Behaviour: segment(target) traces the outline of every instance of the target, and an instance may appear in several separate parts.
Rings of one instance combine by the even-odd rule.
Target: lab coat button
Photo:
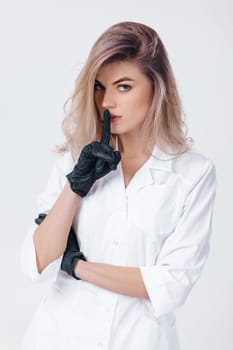
[[[118,246],[118,241],[114,240],[113,241],[113,245]]]
[[[110,307],[106,307],[105,310],[106,312],[110,312]]]
[[[103,343],[102,342],[98,342],[98,346],[99,348],[103,348]]]

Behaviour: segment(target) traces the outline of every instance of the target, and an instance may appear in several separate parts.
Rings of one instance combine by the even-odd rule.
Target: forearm
[[[62,192],[55,203],[42,223],[37,228],[34,233],[33,239],[37,257],[37,265],[39,273],[51,262],[57,258],[62,255],[66,247],[67,238],[73,219],[75,213],[82,199],[71,190],[68,182],[64,188]]]
[[[75,275],[81,279],[96,285],[114,292],[133,297],[144,298],[149,299],[141,274],[140,269],[135,267],[125,267],[112,265],[108,264],[88,262],[82,260],[78,260],[75,269]]]

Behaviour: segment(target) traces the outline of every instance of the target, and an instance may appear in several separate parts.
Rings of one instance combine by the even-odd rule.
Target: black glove
[[[81,278],[76,277],[74,273],[74,270],[77,259],[81,259],[86,261],[86,259],[82,252],[80,252],[80,248],[74,231],[72,227],[71,228],[68,237],[66,249],[63,255],[62,261],[61,264],[61,270],[65,271],[66,272],[71,276],[78,280]],[[35,220],[35,224],[36,222],[39,226],[40,225],[47,215],[47,214],[41,213]]]
[[[76,262],[79,259],[87,261],[83,254],[84,253],[80,252],[80,248],[74,231],[72,227],[71,227],[68,238],[65,252],[64,252],[61,264],[61,270],[65,271],[66,272],[71,276],[78,280],[81,278],[76,277],[74,271]]]
[[[36,224],[40,225],[43,220],[44,220],[47,215],[48,214],[40,213],[36,219],[34,220]]]
[[[101,142],[96,141],[86,145],[82,150],[79,159],[72,172],[67,175],[67,178],[70,183],[71,188],[73,192],[74,192],[82,197],[86,196],[89,191],[96,180],[104,176],[112,170],[115,170],[121,158],[119,151],[114,151],[112,147],[109,145],[110,137],[110,114],[108,110],[105,110],[104,113]]]

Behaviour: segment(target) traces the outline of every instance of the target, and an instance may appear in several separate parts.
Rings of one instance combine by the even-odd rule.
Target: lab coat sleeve
[[[38,216],[39,213],[48,213],[50,209],[53,205],[61,192],[66,182],[66,176],[64,176],[68,173],[69,165],[67,168],[67,161],[66,156],[59,156],[62,158],[57,158],[44,191],[39,195],[38,200],[38,211],[33,219],[28,231],[22,243],[20,254],[20,263],[22,272],[33,282],[38,282],[46,280],[55,280],[60,267],[62,256],[50,263],[40,274],[37,269],[36,258],[36,254],[33,239],[34,232],[38,225],[34,223],[34,219]]]
[[[198,279],[209,254],[209,247],[212,228],[212,218],[214,202],[216,190],[216,176],[215,167],[211,160],[207,160],[203,166],[202,170],[186,196],[186,198],[182,213],[175,230],[168,236],[163,245],[155,265],[140,267],[141,274],[152,305],[152,311],[157,318],[170,312],[174,312],[177,307],[183,305],[188,295],[195,283]]]

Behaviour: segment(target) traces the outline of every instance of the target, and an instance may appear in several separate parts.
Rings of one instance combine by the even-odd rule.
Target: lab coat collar
[[[172,166],[172,160],[173,160],[172,156],[164,152],[156,145],[153,150],[151,157],[149,159],[135,175],[128,185],[126,189],[128,193],[132,191],[137,188],[143,188],[150,185],[160,185],[166,183],[172,171],[173,171]]]
[[[174,157],[173,156],[168,154],[163,151],[156,145],[155,145],[154,149],[153,149],[151,157],[150,168],[156,170],[162,170],[166,172],[172,172],[173,170],[172,166]]]
[[[168,180],[170,176],[170,175],[173,171],[173,162],[174,156],[168,154],[163,151],[156,145],[153,150],[151,157],[151,160],[149,165],[149,169],[150,175],[152,178],[152,184],[159,185],[165,184]]]

